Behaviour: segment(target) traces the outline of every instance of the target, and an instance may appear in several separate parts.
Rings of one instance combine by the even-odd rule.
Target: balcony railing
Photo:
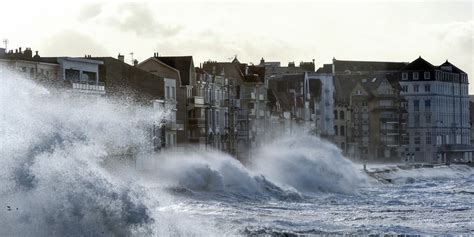
[[[73,91],[89,93],[95,93],[104,94],[106,93],[105,89],[105,85],[103,82],[87,81],[73,81],[72,83],[72,87]]]
[[[204,98],[200,96],[194,96],[190,98],[188,98],[188,103],[196,105],[204,105]]]
[[[190,126],[205,127],[205,119],[203,118],[189,118],[188,121],[188,123]]]
[[[184,130],[184,124],[182,120],[178,120],[174,121],[171,121],[165,124],[165,127],[171,130],[178,131],[180,131]]]

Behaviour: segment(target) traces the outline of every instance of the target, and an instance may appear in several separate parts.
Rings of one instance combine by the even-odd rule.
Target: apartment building
[[[442,162],[465,161],[472,160],[472,155],[473,149],[470,142],[470,129],[468,83],[468,75],[463,71],[454,65],[447,61],[438,66],[433,65],[420,57],[404,67],[399,75],[400,84],[402,88],[402,96],[407,100],[409,142],[406,160],[416,162]]]

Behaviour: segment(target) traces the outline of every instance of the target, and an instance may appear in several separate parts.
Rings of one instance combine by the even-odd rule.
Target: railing
[[[72,87],[73,91],[83,92],[90,93],[96,93],[105,94],[105,84],[102,82],[80,81],[73,81],[72,83]]]
[[[165,124],[165,127],[171,130],[184,130],[184,124],[182,120],[177,120],[175,121],[171,121]]]
[[[400,108],[396,105],[377,105],[375,109],[397,109]]]
[[[195,96],[188,99],[188,101],[189,103],[197,105],[204,105],[204,98],[200,96]]]
[[[205,125],[205,119],[203,118],[189,118],[188,120],[188,124],[191,126],[197,126],[202,127],[200,126],[204,127]]]

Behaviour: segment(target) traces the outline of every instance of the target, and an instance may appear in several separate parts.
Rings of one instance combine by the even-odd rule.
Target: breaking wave
[[[386,179],[391,179],[393,183],[398,184],[402,184],[419,182],[451,180],[462,180],[467,179],[470,177],[474,177],[474,170],[468,166],[464,165],[451,165],[449,166],[439,166],[431,168],[422,168],[405,170],[403,169],[397,169],[387,173],[383,175]]]
[[[367,183],[366,175],[356,168],[354,164],[343,156],[339,148],[332,144],[313,136],[303,135],[296,137],[291,137],[274,142],[262,148],[257,154],[252,167],[270,180],[282,187],[294,189],[303,193],[334,192],[349,194],[353,194],[357,192],[358,188]]]
[[[256,152],[256,158],[249,169],[230,156],[217,151],[188,150],[162,153],[157,157],[151,150],[149,125],[164,115],[149,108],[126,104],[99,97],[76,95],[47,89],[19,76],[0,70],[1,85],[0,93],[0,202],[3,206],[0,212],[0,235],[45,236],[139,236],[162,235],[206,235],[218,232],[210,227],[205,228],[186,217],[178,216],[171,212],[163,211],[164,205],[174,202],[162,198],[167,194],[166,190],[181,193],[204,194],[208,197],[220,197],[236,199],[250,199],[271,198],[294,200],[322,192],[355,193],[364,179],[351,162],[345,159],[336,147],[317,138],[309,136],[292,137],[269,144]],[[135,159],[148,160],[155,164],[151,170],[140,172],[136,170]],[[118,170],[111,164],[118,160],[124,164],[134,164]]]
[[[107,236],[126,236],[136,234],[147,234],[153,232],[149,224],[154,222],[145,191],[138,186],[128,184],[113,176],[102,166],[106,157],[113,156],[127,157],[131,148],[140,149],[148,144],[148,136],[142,126],[144,120],[152,120],[153,112],[137,107],[118,106],[103,99],[92,97],[79,97],[48,90],[9,72],[2,71],[0,76],[2,80],[0,91],[0,162],[0,202],[2,206],[0,213],[0,234],[5,235],[17,234],[20,229],[23,236],[64,236],[68,235]]]

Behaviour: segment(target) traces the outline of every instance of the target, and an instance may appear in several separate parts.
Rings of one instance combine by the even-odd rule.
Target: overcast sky
[[[317,66],[331,62],[332,58],[349,60],[412,61],[420,55],[435,65],[439,65],[447,59],[470,74],[471,83],[474,77],[473,45],[474,37],[473,2],[468,0],[410,1],[406,0],[328,1],[277,1],[273,0],[195,1],[174,1],[125,2],[121,1],[88,2],[44,1],[9,1],[3,4],[0,16],[0,39],[9,38],[9,48],[31,47],[43,56],[81,56],[88,54],[95,56],[116,56],[121,52],[130,61],[130,51],[139,62],[158,52],[162,55],[193,55],[196,65],[206,60],[229,61],[235,54],[243,62],[258,63],[263,56],[267,61],[280,61],[285,64],[289,61],[301,62],[315,59]],[[474,82],[469,91],[474,95]]]

